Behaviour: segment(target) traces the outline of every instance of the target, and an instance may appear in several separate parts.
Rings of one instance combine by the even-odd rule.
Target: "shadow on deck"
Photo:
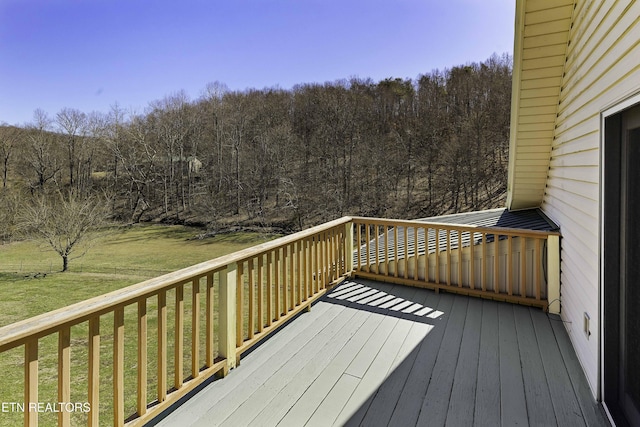
[[[243,358],[241,365],[223,379],[214,381],[159,422],[158,426],[269,425],[295,426],[356,425],[374,426],[397,425],[461,426],[511,425],[608,426],[600,406],[594,401],[560,318],[539,309],[427,290],[357,279],[345,282],[317,302],[310,313],[304,313]]]

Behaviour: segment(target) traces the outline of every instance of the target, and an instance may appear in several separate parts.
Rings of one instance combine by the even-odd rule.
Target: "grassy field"
[[[198,229],[179,226],[138,225],[113,231],[100,238],[84,257],[70,261],[70,271],[61,274],[61,257],[37,242],[18,242],[0,246],[0,326],[5,325],[102,294],[172,271],[195,264],[263,242],[276,237],[257,233],[245,233],[225,234],[206,239],[197,239]]]
[[[85,256],[70,262],[70,272],[60,273],[61,261],[57,254],[46,250],[34,242],[20,242],[0,246],[0,326],[5,325],[130,285],[161,274],[188,266],[268,240],[274,237],[255,233],[226,234],[207,239],[194,239],[200,230],[184,227],[174,226],[140,225],[113,231],[97,240],[95,245]],[[22,402],[23,366],[23,347],[0,354],[0,403]],[[40,340],[39,402],[57,402],[57,336],[53,335]],[[101,321],[101,384],[100,399],[101,425],[109,425],[111,417],[109,401],[111,393],[112,316],[102,316]],[[86,402],[87,376],[86,347],[87,325],[72,328],[72,402]],[[135,409],[135,357],[137,350],[134,339],[133,345],[125,349],[125,362],[131,373],[126,375],[125,385],[127,412],[132,413]],[[156,299],[149,299],[149,349],[155,346]],[[125,336],[136,337],[135,308],[130,306],[125,313]],[[4,412],[0,413],[0,426],[21,425],[21,412]],[[150,351],[148,368],[150,395],[153,396],[156,356]],[[56,425],[55,413],[40,414],[40,425]],[[190,300],[185,298],[185,331],[190,329]],[[74,414],[73,425],[86,424],[86,415]],[[171,371],[173,349],[168,347],[169,379],[174,375]],[[186,285],[184,295],[189,295],[191,285]],[[174,295],[170,292],[167,297],[170,302]],[[189,349],[190,344],[187,340],[184,348]],[[173,333],[171,320],[169,336]],[[185,353],[185,362],[191,356]]]

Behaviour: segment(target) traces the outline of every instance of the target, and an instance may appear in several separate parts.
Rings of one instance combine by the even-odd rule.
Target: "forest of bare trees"
[[[191,99],[182,91],[150,103],[144,112],[129,112],[115,105],[106,113],[86,113],[68,107],[52,115],[37,109],[31,122],[22,127],[0,126],[0,238],[12,238],[22,206],[46,195],[73,194],[74,198],[98,197],[108,200],[110,217],[123,222],[156,221],[204,224],[217,229],[235,226],[268,226],[292,231],[347,214],[401,218],[416,218],[452,212],[501,206],[505,199],[511,84],[511,57],[494,55],[486,61],[423,74],[414,80],[386,79],[378,82],[358,78],[322,84],[301,84],[289,90],[273,88],[257,90],[231,91],[222,83],[209,84],[198,99]]]

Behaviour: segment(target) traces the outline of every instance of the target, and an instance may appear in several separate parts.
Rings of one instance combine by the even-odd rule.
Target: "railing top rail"
[[[347,216],[286,236],[207,261],[173,272],[132,285],[122,289],[118,290],[18,322],[0,328],[0,351],[4,351],[22,344],[29,339],[44,336],[53,332],[63,326],[78,324],[91,318],[111,311],[116,307],[130,304],[144,297],[148,297],[176,286],[221,270],[230,264],[240,262],[278,248],[323,231],[351,221],[351,217]]]
[[[499,235],[524,237],[543,238],[547,236],[561,236],[560,232],[556,231],[548,231],[521,229],[492,226],[486,227],[474,225],[432,222],[428,222],[417,220],[400,220],[380,218],[360,217],[351,217],[354,223],[365,223],[375,225],[388,225],[414,227],[414,226],[423,227],[436,228],[446,230],[464,231],[468,232],[483,233],[499,234]]]

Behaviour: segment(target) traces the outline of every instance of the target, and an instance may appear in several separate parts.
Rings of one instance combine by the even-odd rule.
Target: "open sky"
[[[286,90],[300,83],[323,82],[352,77],[371,78],[376,81],[389,77],[412,78],[435,70],[485,60],[494,53],[513,53],[514,0],[130,0],[0,0],[0,123],[23,125],[32,121],[34,109],[40,108],[53,117],[64,107],[75,108],[87,113],[93,111],[108,112],[115,103],[128,110],[142,112],[150,102],[183,89],[193,99],[199,98],[208,82],[220,81],[233,90],[279,86]]]

